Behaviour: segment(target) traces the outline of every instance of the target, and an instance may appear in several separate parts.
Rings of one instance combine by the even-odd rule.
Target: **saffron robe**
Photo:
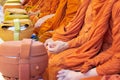
[[[80,0],[60,0],[60,2],[57,10],[54,17],[51,19],[50,19],[41,25],[39,29],[38,36],[40,37],[40,41],[44,42],[47,38],[48,37],[49,39],[52,35],[48,32],[51,31],[52,31],[62,26],[66,26],[69,22],[74,16],[76,13],[79,6],[81,2]]]
[[[37,22],[33,20],[36,20],[33,18],[37,18],[35,17],[38,16],[40,12],[40,9],[43,5],[44,0],[31,0],[28,2],[29,3],[24,6],[27,11],[27,12],[31,14],[30,16],[30,20],[31,19],[33,23]]]
[[[27,4],[23,5],[24,9],[28,12],[36,5],[39,0],[26,0],[27,2]]]
[[[79,67],[83,65],[84,62],[88,60],[88,59],[93,57],[99,52],[103,41],[104,35],[107,31],[109,24],[108,24],[112,7],[114,3],[117,0],[107,0],[103,1],[99,0],[85,0],[87,1],[83,1],[83,2],[79,8],[78,11],[76,15],[73,19],[69,24],[69,25],[62,27],[59,28],[59,30],[56,30],[56,33],[53,37],[54,40],[60,40],[67,41],[69,44],[69,49],[66,50],[57,54],[50,54],[49,58],[49,62],[48,69],[49,79],[47,80],[56,80],[56,76],[58,71],[64,68],[66,69],[70,69],[75,70],[79,69]],[[85,12],[86,13],[85,22],[84,20]],[[90,5],[89,3],[90,1]],[[88,7],[88,9],[86,8]],[[86,10],[87,9],[87,12]]]
[[[114,75],[109,75],[105,76],[100,80],[120,80],[120,75],[116,74]]]
[[[33,12],[40,12],[38,14],[34,15],[33,15],[30,17],[34,24],[38,21],[37,20],[45,16],[50,14],[54,14],[55,13],[57,9],[59,4],[59,0],[39,0],[37,4],[36,3],[35,7],[34,7],[30,10]]]
[[[101,75],[105,75],[109,74],[108,75],[120,73],[120,66],[119,68],[120,64],[120,55],[119,50],[120,52],[119,48],[120,44],[119,46],[120,42],[119,41],[120,37],[119,32],[120,24],[119,26],[120,22],[119,24],[120,16],[119,18],[120,14],[120,7],[119,3],[120,5],[120,0],[118,0],[114,5],[112,11],[112,24],[113,22],[112,27],[112,36],[113,38],[112,45],[109,47],[110,48],[104,51],[94,58],[89,60],[86,62],[85,63],[82,67],[82,69],[81,67],[82,72],[86,72],[91,68],[97,66],[97,70],[100,76]]]
[[[112,22],[111,26],[112,30],[112,37],[113,39],[112,44],[108,49],[101,53],[99,55],[92,59],[90,59],[86,62],[85,63],[82,67],[81,70],[82,72],[86,72],[90,70],[91,68],[96,67],[98,74],[102,76],[104,75],[108,75],[109,76],[105,76],[100,80],[118,80],[120,79],[120,75],[112,75],[115,74],[120,74],[120,44],[119,39],[120,41],[120,35],[119,31],[120,29],[120,25],[119,20],[120,22],[120,16],[119,18],[120,14],[120,7],[119,3],[120,5],[120,0],[118,0],[114,5],[112,11],[112,16],[111,20]]]

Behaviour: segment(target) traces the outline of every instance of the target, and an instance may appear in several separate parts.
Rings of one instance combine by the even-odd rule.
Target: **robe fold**
[[[112,37],[113,39],[112,44],[108,49],[104,51],[94,58],[89,60],[86,62],[85,63],[82,67],[81,70],[82,72],[86,72],[90,70],[91,68],[96,67],[97,71],[99,75],[107,75],[109,76],[105,76],[102,80],[119,80],[120,78],[119,76],[120,76],[120,75],[115,76],[114,75],[112,76],[109,75],[116,74],[120,74],[120,41],[119,43],[120,37],[120,33],[119,35],[120,31],[120,24],[119,20],[120,22],[120,16],[119,18],[120,14],[120,7],[119,3],[120,5],[120,0],[118,0],[114,5],[112,11],[112,16],[111,18],[112,22],[112,26],[111,24],[112,28]]]
[[[74,16],[76,14],[78,8],[81,2],[80,0],[60,0],[60,2],[59,5],[55,14],[55,16],[52,19],[48,20],[46,22],[42,24],[39,29],[38,36],[40,37],[40,41],[42,41],[42,42],[46,40],[44,37],[48,37],[46,36],[46,33],[47,35],[50,35],[50,34],[47,34],[48,33],[48,31],[52,31],[62,26],[66,26],[69,22]],[[41,36],[43,36],[42,39]],[[50,25],[49,23],[51,23]],[[45,36],[42,35],[45,35]],[[51,21],[51,20],[53,20]],[[52,35],[51,36],[52,36]]]
[[[70,47],[66,50],[57,54],[50,54],[49,59],[49,64],[48,68],[49,78],[48,80],[56,80],[56,76],[58,71],[61,69],[65,68],[66,69],[79,70],[83,63],[89,59],[94,57],[100,51],[103,41],[104,36],[108,29],[109,25],[109,21],[113,4],[117,1],[115,0],[107,0],[103,1],[99,0],[86,0],[85,2],[84,0],[78,10],[78,12],[71,22],[67,26],[58,28],[62,31],[57,30],[59,31],[56,30],[56,35],[54,36],[53,37],[54,40],[61,40],[66,41],[68,42]],[[90,5],[89,3],[90,1]],[[87,12],[86,10],[87,8]],[[77,16],[78,14],[78,18]],[[84,17],[85,15],[85,19]]]
[[[54,14],[56,11],[58,7],[60,0],[44,0],[43,7],[41,7],[40,12],[41,12],[39,16],[40,17],[42,17],[49,14]]]
[[[28,12],[34,7],[32,6],[36,6],[34,5],[40,0],[30,0],[27,2],[28,3],[24,5],[24,9]]]
[[[116,74],[114,75],[109,75],[105,76],[100,80],[120,80],[120,75]]]
[[[35,0],[33,1],[29,1],[29,3],[25,5],[25,9],[29,12],[27,13],[32,13],[32,15],[30,15],[30,18],[32,21],[34,25],[37,21],[39,19],[47,15],[55,13],[59,3],[59,0],[36,0],[38,1]]]
[[[54,14],[56,11],[57,9],[59,4],[59,2],[60,0],[41,0],[38,5],[38,7],[36,7],[36,11],[40,11],[38,15],[34,15],[31,18],[33,20],[33,23],[37,22],[37,20],[39,20],[41,18],[47,15]],[[33,10],[35,10],[34,7]],[[46,21],[45,23],[48,22]],[[40,29],[38,28],[38,29]],[[49,19],[49,18],[48,18]],[[39,31],[39,30],[38,30]]]

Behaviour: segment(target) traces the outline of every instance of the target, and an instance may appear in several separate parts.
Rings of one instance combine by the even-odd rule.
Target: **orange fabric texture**
[[[41,26],[39,30],[38,35],[39,37],[44,35],[48,32],[47,31],[53,30],[52,31],[62,26],[66,26],[71,19],[73,18],[76,13],[79,6],[81,2],[80,0],[60,0],[60,2],[57,10],[54,17],[47,21],[43,24]],[[40,38],[40,41],[44,41],[47,40],[43,38],[48,36],[43,36],[45,37]],[[50,35],[49,33],[48,35]]]
[[[31,10],[33,12],[41,11],[37,14],[35,15],[33,15],[30,17],[33,22],[33,23],[37,22],[38,19],[45,16],[46,15],[52,14],[56,12],[57,9],[59,4],[59,0],[39,0],[36,4]]]
[[[39,19],[38,16],[40,14],[40,10],[42,6],[43,8],[43,4],[44,0],[36,0],[38,1],[34,0],[36,1],[32,1],[29,7],[28,5],[26,9],[28,8],[28,13],[32,13],[34,14],[30,15],[30,19],[32,20],[33,24]]]
[[[28,3],[24,5],[24,7],[27,11],[27,12],[31,14],[30,17],[31,21],[32,19],[33,24],[35,24],[39,18],[43,17],[43,16],[55,13],[59,3],[59,0],[29,0],[29,2]]]
[[[40,13],[39,17],[43,17],[43,16],[55,13],[58,7],[60,0],[44,0],[43,5],[40,10],[41,13]]]
[[[41,6],[43,6],[43,4],[44,0],[35,0],[33,1],[32,2],[32,7],[30,11],[35,12],[39,10],[40,10]]]
[[[24,10],[25,8],[28,12],[34,7],[32,6],[36,6],[34,5],[40,0],[29,0],[27,4],[24,5]]]
[[[105,51],[101,53],[97,56],[94,58],[89,60],[84,64],[82,68],[82,72],[86,72],[93,67],[97,66],[97,71],[99,75],[107,75],[120,73],[120,60],[119,45],[120,47],[119,43],[120,45],[119,41],[120,37],[119,33],[120,23],[119,24],[120,17],[117,16],[120,16],[120,1],[118,0],[114,5],[112,11],[112,19],[111,17],[112,25],[112,33],[113,41],[111,47]]]
[[[90,58],[92,58],[99,52],[102,45],[103,40],[104,36],[108,29],[109,24],[108,24],[110,16],[110,15],[112,8],[113,5],[116,0],[107,0],[103,1],[99,0],[86,0],[81,3],[81,4],[76,15],[68,25],[64,27],[64,26],[61,27],[56,30],[54,35],[53,38],[55,40],[60,40],[67,41],[69,44],[69,49],[57,54],[50,54],[49,59],[49,64],[48,68],[49,78],[48,80],[56,80],[57,71],[63,68],[71,69],[75,70],[79,70],[81,66],[86,61]],[[89,3],[90,1],[90,5]],[[85,15],[85,19],[84,17]]]
[[[105,76],[100,80],[120,80],[120,75],[116,74],[114,75],[109,75]]]

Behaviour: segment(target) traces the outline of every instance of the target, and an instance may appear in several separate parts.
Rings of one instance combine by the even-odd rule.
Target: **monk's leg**
[[[66,56],[71,54],[75,52],[76,49],[75,48],[73,49],[69,49],[60,53],[56,54],[50,54],[48,67],[44,75],[44,80],[57,80],[57,77],[56,76],[58,71],[62,69],[64,69],[60,67],[61,63],[62,65],[64,61],[62,60],[65,60]]]

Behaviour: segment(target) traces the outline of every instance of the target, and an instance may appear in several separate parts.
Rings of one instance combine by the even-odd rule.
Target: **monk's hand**
[[[85,75],[80,72],[76,72],[71,70],[63,70],[65,69],[61,70],[58,72],[57,78],[59,78],[56,80],[79,80],[83,78],[84,76]]]
[[[49,44],[55,42],[51,39],[53,38],[50,38],[46,40],[44,44],[44,45],[47,49],[48,45]]]
[[[49,43],[48,46],[48,51],[51,53],[58,53],[63,51],[67,49],[69,48],[67,47],[69,47],[67,42],[59,41],[54,41],[56,42]]]

